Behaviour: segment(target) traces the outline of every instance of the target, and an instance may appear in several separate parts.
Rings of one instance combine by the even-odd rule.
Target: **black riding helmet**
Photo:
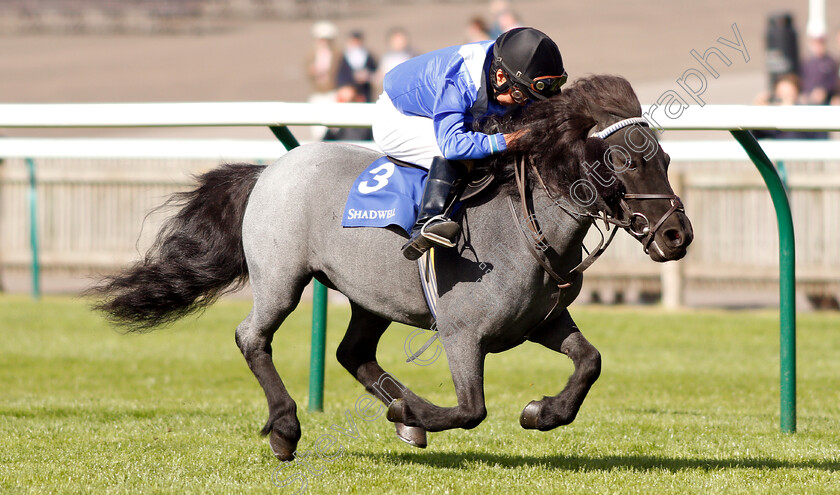
[[[518,89],[530,98],[543,100],[561,92],[561,86],[566,82],[567,77],[560,52],[555,42],[545,34],[536,29],[524,27],[510,30],[498,37],[494,45],[490,79],[496,92],[503,93],[512,87],[514,92]],[[498,86],[494,75],[499,68],[506,74],[507,82]]]

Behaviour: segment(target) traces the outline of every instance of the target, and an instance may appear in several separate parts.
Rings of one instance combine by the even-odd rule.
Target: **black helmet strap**
[[[499,49],[500,39],[506,35],[504,33],[494,44],[492,52],[491,75],[491,85],[494,89],[496,97],[513,89],[512,79],[511,74],[512,72],[505,62],[504,62]],[[505,77],[505,82],[500,85],[497,81],[497,72],[501,69]]]
[[[491,85],[493,88],[496,95],[502,94],[506,92],[511,86],[511,80],[509,75],[507,71],[504,67],[499,67],[500,60],[494,56],[494,60],[491,64],[490,71],[491,69],[490,77]],[[500,68],[505,74],[506,81],[502,84],[498,84],[496,74]]]
[[[487,75],[490,77],[490,85],[497,94],[505,93],[510,86],[510,80],[505,76],[506,81],[500,85],[496,79],[496,72],[498,72],[500,67],[498,65],[495,60],[490,65],[490,74]],[[501,70],[504,72],[504,69]]]

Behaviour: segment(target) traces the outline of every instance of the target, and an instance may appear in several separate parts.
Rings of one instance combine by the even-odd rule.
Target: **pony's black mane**
[[[593,75],[578,80],[559,95],[544,101],[537,101],[513,115],[488,119],[478,124],[478,130],[487,133],[508,133],[521,128],[529,130],[503,153],[478,162],[477,167],[493,174],[502,191],[511,194],[515,192],[513,173],[514,162],[524,156],[534,164],[553,193],[567,198],[571,187],[578,179],[587,177],[581,165],[584,160],[587,133],[599,122],[603,127],[613,122],[602,122],[608,118],[615,120],[641,116],[641,106],[629,82],[620,76],[606,75]],[[603,198],[611,198],[617,191],[598,191]]]

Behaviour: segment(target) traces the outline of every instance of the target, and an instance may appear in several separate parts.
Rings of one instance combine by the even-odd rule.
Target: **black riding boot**
[[[409,241],[402,247],[402,253],[408,260],[415,260],[421,257],[423,253],[435,245],[443,247],[453,247],[461,228],[457,223],[442,215],[452,194],[454,188],[461,175],[462,164],[456,162],[452,162],[441,157],[435,157],[432,162],[424,189],[417,220],[412,228]]]

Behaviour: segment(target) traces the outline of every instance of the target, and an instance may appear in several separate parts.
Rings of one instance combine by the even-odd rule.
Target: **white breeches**
[[[432,119],[426,117],[405,115],[395,108],[387,94],[383,92],[376,104],[372,129],[374,141],[385,154],[401,160],[421,166],[427,169],[431,166],[432,158],[444,155],[437,143]]]

